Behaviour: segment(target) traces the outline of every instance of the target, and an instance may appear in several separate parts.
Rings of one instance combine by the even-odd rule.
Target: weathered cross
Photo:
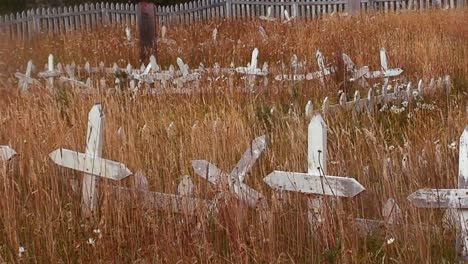
[[[85,215],[89,216],[95,212],[97,208],[98,191],[97,187],[98,177],[102,177],[114,180],[120,180],[132,174],[131,172],[124,164],[101,158],[102,154],[103,144],[104,115],[100,104],[96,104],[92,108],[88,116],[88,125],[86,141],[86,152],[82,153],[72,150],[60,148],[50,153],[49,157],[57,164],[64,167],[84,172],[82,191],[82,208]]]
[[[219,185],[225,183],[228,185],[230,192],[237,198],[248,205],[249,207],[256,208],[259,203],[265,210],[266,202],[263,195],[244,183],[244,179],[246,175],[260,156],[266,147],[267,143],[265,136],[260,136],[253,140],[250,147],[245,152],[230,174],[223,172],[214,165],[205,160],[196,160],[192,161],[192,165],[196,174],[200,176],[215,185]]]
[[[25,74],[19,73],[20,72],[15,73],[15,76],[18,80],[18,85],[21,91],[27,91],[29,87],[29,85],[35,84],[39,85],[40,83],[39,81],[31,77],[33,68],[33,64],[31,60],[29,61],[28,61],[26,70]]]
[[[253,75],[264,76],[268,75],[268,70],[264,63],[263,69],[257,68],[259,51],[256,47],[252,52],[251,61],[247,66],[248,67],[238,67],[234,70],[238,73],[249,75]]]
[[[267,8],[267,12],[266,16],[262,16],[258,17],[262,20],[269,21],[275,21],[276,19],[276,18],[272,16],[272,6],[270,6]]]
[[[38,73],[38,76],[42,78],[46,78],[48,80],[47,84],[49,89],[53,88],[54,82],[54,78],[59,76],[63,73],[60,71],[58,71],[54,69],[54,58],[52,54],[49,54],[47,66],[47,70],[43,72]]]
[[[182,85],[187,82],[194,81],[198,80],[200,78],[200,74],[198,73],[190,73],[188,65],[184,63],[182,59],[181,58],[177,58],[177,64],[182,74],[182,76],[174,79],[173,83],[179,87],[177,88],[182,88]]]
[[[468,126],[466,126],[460,138],[459,157],[458,189],[421,189],[411,194],[408,198],[415,206],[422,208],[449,208],[457,210],[457,229],[456,250],[460,259],[468,260]]]
[[[306,77],[307,80],[310,80],[319,78],[322,84],[324,84],[324,80],[325,76],[327,76],[335,72],[335,68],[330,66],[330,67],[325,64],[325,61],[323,56],[319,49],[318,51],[317,49],[316,55],[317,63],[319,67],[319,71],[307,74]]]
[[[388,83],[389,76],[390,77],[394,77],[400,75],[403,71],[402,69],[398,68],[391,68],[389,69],[387,56],[386,54],[386,50],[383,48],[380,49],[380,54],[381,70],[379,71],[371,71],[367,73],[366,73],[365,77],[368,79],[373,78],[384,78],[384,84]]]
[[[310,194],[335,196],[338,197],[354,197],[365,189],[359,182],[352,178],[332,176],[327,176],[327,129],[324,121],[319,113],[312,118],[308,128],[308,173],[278,171],[274,171],[263,179],[272,188],[282,191],[289,191],[300,192]],[[322,212],[323,203],[321,198],[311,198],[309,201],[309,221],[315,214],[315,218],[318,223],[323,222]]]

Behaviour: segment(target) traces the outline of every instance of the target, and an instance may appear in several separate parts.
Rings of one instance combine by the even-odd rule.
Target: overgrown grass
[[[299,22],[291,26],[255,21],[237,22],[221,21],[214,23],[169,27],[169,37],[178,43],[172,46],[159,45],[158,61],[166,68],[180,55],[194,69],[201,61],[207,66],[217,62],[226,67],[231,63],[246,65],[254,46],[260,49],[260,62],[266,61],[274,68],[280,60],[288,62],[293,53],[308,61],[309,69],[316,70],[315,52],[319,47],[332,64],[340,64],[341,53],[346,52],[360,65],[368,65],[373,69],[379,69],[378,49],[385,46],[392,66],[404,68],[406,79],[414,81],[448,74],[455,80],[451,95],[439,91],[426,96],[419,106],[414,101],[400,114],[377,109],[373,115],[338,112],[326,116],[328,127],[328,172],[332,175],[355,177],[367,190],[355,198],[338,200],[327,216],[327,223],[317,231],[310,230],[307,220],[306,195],[286,194],[281,201],[261,179],[276,169],[305,172],[307,168],[307,119],[302,111],[308,99],[318,106],[326,95],[337,102],[337,90],[344,90],[351,94],[358,88],[364,96],[365,90],[344,82],[340,76],[328,81],[324,89],[318,82],[286,83],[270,81],[268,86],[251,93],[229,88],[225,80],[202,81],[202,85],[219,92],[184,95],[138,95],[135,101],[125,94],[101,92],[86,96],[66,87],[56,87],[61,91],[51,93],[43,87],[35,87],[28,93],[19,93],[13,74],[16,70],[24,71],[27,60],[32,59],[41,70],[49,53],[55,54],[58,62],[83,64],[87,61],[138,65],[137,49],[125,43],[122,28],[109,28],[70,35],[50,36],[42,35],[34,40],[34,45],[20,41],[0,41],[0,144],[11,144],[20,155],[3,165],[0,175],[0,255],[6,262],[89,262],[192,263],[255,262],[290,263],[452,263],[456,259],[453,229],[441,230],[443,210],[415,209],[405,198],[421,187],[453,188],[457,186],[458,150],[452,147],[467,124],[468,21],[466,10],[411,12],[400,14],[371,14],[354,17],[330,17],[310,22]],[[259,213],[232,200],[218,215],[206,217],[203,212],[195,218],[142,209],[136,200],[118,204],[105,189],[101,194],[100,212],[94,220],[81,217],[80,196],[72,191],[69,179],[80,179],[82,174],[54,165],[47,154],[60,146],[84,152],[88,111],[95,102],[102,102],[106,116],[103,157],[126,163],[133,172],[141,169],[148,178],[152,191],[176,193],[181,175],[191,175],[196,185],[197,197],[213,198],[215,189],[193,173],[190,160],[207,159],[225,171],[230,171],[253,139],[263,133],[269,137],[268,148],[246,179],[246,183],[264,193],[272,209],[270,226],[263,224]],[[353,218],[382,219],[381,206],[391,196],[400,204],[403,214],[403,223],[395,229],[364,235],[357,228]],[[216,25],[219,29],[219,42],[210,43],[211,31]],[[390,158],[391,170],[384,178],[383,160]],[[261,23],[270,38],[264,42],[258,32]],[[402,159],[405,154],[409,157],[409,168],[403,169]],[[120,182],[125,186],[132,186],[131,177]],[[176,128],[172,134],[166,130],[172,121]],[[17,251],[20,247],[27,249],[20,257]],[[122,126],[125,135],[118,135],[117,130]],[[428,223],[439,228],[424,228]],[[242,86],[242,80],[236,79],[237,86]]]

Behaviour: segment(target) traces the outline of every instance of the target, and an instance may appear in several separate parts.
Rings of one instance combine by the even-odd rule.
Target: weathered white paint
[[[264,181],[272,188],[284,191],[291,191],[312,194],[316,194],[340,197],[353,197],[366,189],[363,186],[353,178],[330,176],[322,176],[311,175],[307,173],[288,172],[280,171],[274,171],[264,178]]]
[[[312,119],[309,124],[308,129],[308,174],[318,176],[322,176],[327,174],[327,130],[325,122],[320,114],[316,114]]]
[[[88,115],[88,126],[86,140],[86,149],[85,153],[94,159],[102,157],[103,141],[104,115],[101,104],[95,104],[90,111]],[[82,185],[82,209],[85,215],[92,215],[97,210],[98,202],[98,190],[96,185],[99,180],[99,178],[89,173],[91,173],[94,166],[91,167],[84,175]],[[56,159],[60,160],[61,156],[59,155]],[[99,163],[94,167],[101,167]],[[80,163],[84,165],[84,162]],[[68,163],[63,165],[69,165]]]
[[[0,161],[6,161],[10,160],[13,156],[17,155],[17,154],[10,146],[6,145],[0,145]]]
[[[225,183],[229,186],[229,190],[240,200],[244,202],[251,207],[256,207],[258,203],[264,200],[264,196],[249,186],[243,183],[245,176],[254,164],[266,147],[267,142],[265,136],[260,136],[253,140],[250,148],[246,150],[242,157],[234,168],[230,174],[225,173],[209,162],[204,160],[196,160],[192,161],[192,166],[196,174],[207,180],[211,183],[217,185],[221,185]]]
[[[31,74],[33,66],[32,61],[30,60],[27,65],[26,73],[24,74],[17,72],[16,71],[15,76],[18,80],[18,85],[19,89],[23,92],[28,90],[29,89],[29,85],[40,85],[40,82],[37,80],[31,77]]]
[[[245,151],[241,158],[233,169],[230,174],[230,178],[236,179],[240,182],[243,182],[246,175],[251,169],[257,160],[261,155],[265,149],[267,145],[266,135],[264,135],[254,139],[251,143],[250,147]]]
[[[80,153],[72,150],[64,149],[57,149],[49,154],[49,157],[58,165],[83,172],[92,175],[110,179],[115,180],[120,180],[132,174],[131,172],[124,164],[117,162],[105,159],[88,154]]]
[[[459,154],[459,166],[458,189],[468,188],[468,126],[466,126],[462,134],[460,139]],[[456,247],[459,254],[460,258],[464,260],[468,260],[468,210],[458,209],[459,223],[459,227],[457,230],[457,240]]]

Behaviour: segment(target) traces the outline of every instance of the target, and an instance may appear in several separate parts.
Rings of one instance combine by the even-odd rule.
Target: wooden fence
[[[283,20],[285,10],[293,17],[307,20],[336,12],[344,12],[353,13],[361,11],[376,10],[387,12],[403,10],[425,9],[442,7],[447,8],[463,7],[466,0],[288,0],[257,0],[253,1],[243,0],[199,0],[182,4],[167,6],[156,6],[155,11],[159,23],[169,24],[178,23],[187,23],[218,18],[249,19],[267,15],[268,9],[271,9],[271,16]],[[137,6],[132,4],[99,3],[101,4],[86,4],[72,7],[46,8],[33,9],[19,13],[0,16],[0,35],[27,37],[31,37],[38,32],[51,33],[65,32],[77,29],[90,29],[98,25],[125,23],[132,25],[136,23],[137,15]]]

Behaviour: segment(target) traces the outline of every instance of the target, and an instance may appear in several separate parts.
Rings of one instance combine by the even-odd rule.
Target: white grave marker
[[[262,206],[265,206],[264,202],[265,202],[263,195],[244,183],[244,178],[255,162],[260,156],[266,147],[267,143],[265,135],[253,140],[251,146],[243,155],[230,174],[225,173],[209,162],[204,160],[196,160],[192,161],[192,165],[196,174],[204,178],[211,183],[215,185],[223,184],[223,181],[227,181],[230,190],[237,198],[245,203],[249,206],[255,208],[259,202],[263,202]]]
[[[388,83],[388,81],[389,77],[394,77],[400,75],[403,71],[402,69],[398,68],[393,68],[389,69],[386,51],[384,48],[381,48],[380,51],[381,71],[375,71],[369,72],[364,76],[367,78],[384,78],[384,83]]]
[[[31,60],[29,61],[28,61],[26,70],[25,74],[19,73],[20,72],[15,73],[15,76],[18,80],[18,86],[21,91],[26,91],[29,89],[29,85],[34,85],[32,84],[39,85],[40,85],[40,82],[37,80],[31,77],[33,68],[33,64]]]
[[[92,108],[88,116],[88,124],[86,152],[82,153],[75,151],[64,149],[58,149],[50,153],[49,157],[58,165],[84,172],[82,195],[83,202],[82,207],[84,214],[88,216],[94,213],[97,208],[97,182],[99,178],[95,176],[103,177],[115,180],[120,180],[132,174],[124,164],[104,159],[101,158],[103,145],[104,116],[101,104],[95,104]]]
[[[468,260],[468,126],[466,126],[460,138],[459,157],[458,189],[421,189],[410,195],[408,198],[415,206],[423,208],[453,208],[457,209],[457,216],[458,218],[457,229],[456,250],[460,259],[464,260]]]
[[[327,174],[327,131],[325,123],[320,114],[316,114],[312,119],[308,128],[308,172],[306,173],[275,171],[266,176],[264,180],[271,188],[283,191],[289,191],[300,192],[308,194],[327,195],[337,197],[354,197],[365,189],[359,182],[352,178],[345,177],[329,176]],[[320,197],[309,199],[309,220],[314,223],[313,218],[319,223],[323,221],[322,212],[323,203]]]
[[[272,16],[272,6],[270,6],[267,8],[267,12],[266,16],[262,16],[258,17],[262,20],[269,21],[274,21],[277,19]]]

